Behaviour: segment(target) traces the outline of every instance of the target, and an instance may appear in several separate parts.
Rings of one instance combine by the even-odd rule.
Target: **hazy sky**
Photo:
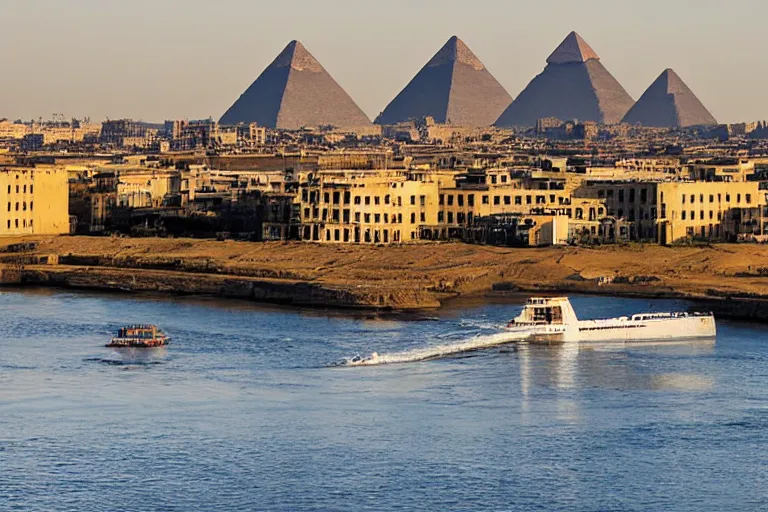
[[[78,117],[89,115],[94,120],[125,117],[155,121],[174,118],[219,117],[292,38],[300,40],[373,119],[440,47],[454,34],[463,39],[514,98],[545,65],[545,59],[571,29],[578,31],[600,56],[604,64],[636,100],[666,67],[674,68],[720,122],[768,119],[768,2],[764,0],[393,0],[36,0],[0,0],[3,33],[0,39],[0,117],[19,118],[50,117],[53,112]]]

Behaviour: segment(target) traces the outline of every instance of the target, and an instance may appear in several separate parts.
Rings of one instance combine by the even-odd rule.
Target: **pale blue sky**
[[[635,100],[667,66],[676,70],[720,122],[768,119],[768,3],[764,0],[531,0],[395,0],[375,2],[367,0],[206,0],[0,0],[3,35],[0,39],[0,117],[49,117],[53,113],[96,119],[126,117],[156,121],[171,118],[219,117],[291,39],[300,39],[372,119],[377,115],[451,35],[457,35],[469,45],[514,98],[544,66],[546,57],[572,29],[579,32]]]

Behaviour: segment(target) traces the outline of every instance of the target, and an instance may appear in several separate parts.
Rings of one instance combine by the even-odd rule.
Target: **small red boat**
[[[155,325],[134,325],[121,328],[116,336],[106,346],[112,348],[149,348],[167,345],[170,341],[170,337],[167,335]]]

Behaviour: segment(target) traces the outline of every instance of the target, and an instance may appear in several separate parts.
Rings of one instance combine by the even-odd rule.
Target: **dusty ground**
[[[282,285],[311,285],[312,289],[344,294],[345,306],[410,308],[424,306],[433,307],[449,297],[486,293],[494,289],[550,290],[714,298],[733,297],[768,300],[768,246],[748,245],[722,245],[698,248],[627,245],[593,248],[559,247],[539,249],[513,249],[448,243],[386,247],[292,243],[259,243],[182,239],[145,239],[78,237],[37,238],[38,246],[31,254],[60,256],[60,265],[30,265],[24,271],[97,273],[99,269],[110,271],[110,283],[120,281],[122,271],[126,278],[152,280],[184,276],[184,282],[189,283],[192,272],[196,280],[234,278],[240,284],[246,281]],[[194,293],[198,290],[169,282],[161,290]],[[599,286],[597,280],[602,277],[614,278],[614,284]],[[20,240],[0,238],[0,247]],[[332,306],[335,299],[317,298],[315,302],[327,300]],[[11,256],[3,255],[7,263]]]

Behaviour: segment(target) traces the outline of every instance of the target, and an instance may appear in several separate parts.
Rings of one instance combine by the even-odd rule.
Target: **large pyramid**
[[[226,125],[255,122],[262,126],[281,129],[295,129],[328,125],[343,128],[351,128],[371,125],[368,118],[349,96],[299,41],[292,41],[227,111],[221,118],[220,123]]]
[[[536,76],[500,117],[495,124],[500,127],[521,126],[534,126],[538,119],[552,117],[564,120],[594,121],[603,124],[618,123],[633,105],[634,101],[625,90],[603,65],[594,50],[575,32],[571,32],[547,60],[547,65],[543,72]]]
[[[464,126],[490,126],[511,102],[512,98],[490,73],[464,42],[454,35],[421,70],[376,119],[375,123],[384,125],[395,124],[428,116],[433,117],[436,122]]]
[[[716,125],[717,121],[688,87],[672,69],[667,69],[657,78],[625,116],[624,122],[631,124],[639,124],[651,127],[665,127],[676,128],[701,125]]]

